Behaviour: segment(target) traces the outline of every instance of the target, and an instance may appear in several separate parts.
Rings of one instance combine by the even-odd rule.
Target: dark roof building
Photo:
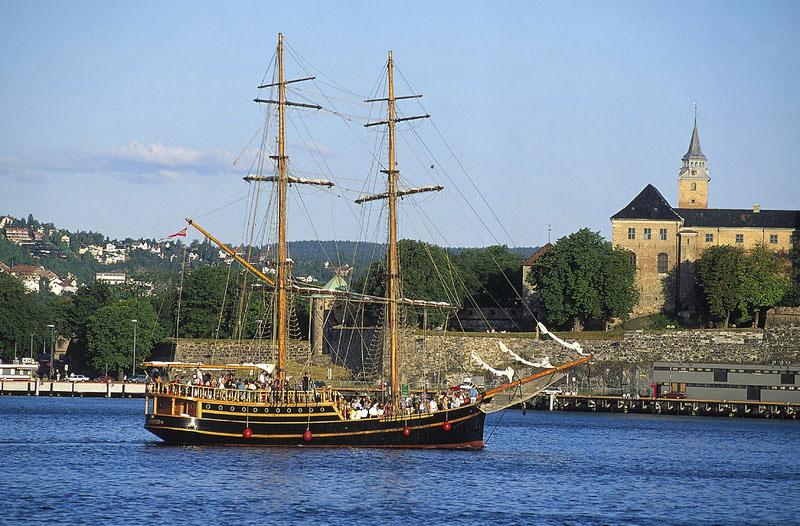
[[[798,238],[800,230],[800,210],[761,210],[758,204],[751,209],[708,208],[708,187],[710,180],[707,158],[702,152],[695,120],[688,150],[682,158],[678,178],[678,207],[672,207],[655,186],[649,184],[627,205],[612,216],[612,242],[633,252],[632,260],[637,264],[637,282],[640,292],[640,300],[634,311],[637,315],[654,313],[665,309],[696,310],[694,263],[706,249],[715,245],[730,245],[746,249],[761,244],[779,255],[786,255]]]
[[[650,220],[673,221],[681,219],[658,190],[652,184],[648,184],[627,206],[611,217],[612,221],[616,219],[637,219]]]

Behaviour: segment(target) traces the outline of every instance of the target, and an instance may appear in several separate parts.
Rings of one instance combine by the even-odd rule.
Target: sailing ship
[[[291,293],[312,294],[320,290],[291,281],[286,239],[287,213],[287,189],[289,184],[333,185],[330,181],[305,179],[289,175],[285,135],[285,108],[293,106],[319,109],[316,105],[287,101],[287,84],[313,79],[284,80],[283,64],[284,48],[283,37],[279,34],[277,52],[277,82],[260,86],[277,89],[276,99],[254,99],[260,103],[277,105],[278,114],[278,143],[276,155],[272,156],[277,166],[277,176],[247,175],[246,181],[268,181],[277,185],[277,259],[273,277],[266,275],[191,219],[186,220],[274,291],[277,356],[277,364],[231,364],[221,365],[151,362],[143,365],[152,368],[188,367],[202,374],[207,371],[263,370],[276,376],[271,389],[232,389],[157,380],[149,384],[146,395],[145,428],[168,443],[322,447],[456,448],[479,449],[484,445],[485,414],[525,401],[564,375],[563,371],[588,360],[587,356],[557,367],[546,366],[524,378],[514,379],[509,373],[507,383],[482,392],[475,389],[463,404],[445,404],[432,410],[418,411],[407,403],[408,394],[401,389],[399,372],[400,308],[404,306],[441,307],[444,303],[409,299],[402,297],[398,256],[397,223],[397,200],[407,195],[442,190],[441,185],[403,190],[398,187],[398,173],[395,155],[395,123],[429,116],[398,117],[394,108],[397,100],[419,96],[395,97],[392,53],[387,54],[388,97],[364,101],[386,103],[386,119],[365,126],[384,125],[388,128],[388,164],[385,170],[387,191],[357,199],[356,204],[381,199],[388,203],[388,244],[386,258],[388,281],[385,297],[373,297],[342,290],[326,290],[325,294],[383,303],[386,313],[389,380],[382,395],[387,402],[383,413],[366,418],[353,418],[351,404],[352,394],[330,386],[292,388],[287,381],[288,297]]]

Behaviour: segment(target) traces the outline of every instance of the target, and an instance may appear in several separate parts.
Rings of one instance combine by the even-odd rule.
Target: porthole
[[[302,408],[298,408],[298,413],[302,413],[303,409],[302,411]]]
[[[280,413],[280,408],[277,408],[276,406],[275,411],[276,415],[278,413]]]
[[[320,412],[325,412],[325,408],[323,407],[321,407],[320,410]]]
[[[256,407],[255,406],[252,410],[253,413],[258,413],[258,408]]]
[[[286,411],[287,413],[291,413],[291,408],[287,408]]]
[[[247,407],[245,406],[244,405],[241,409],[242,412],[247,412]]]
[[[219,411],[223,410],[223,406],[222,405],[218,405],[218,410],[221,410]]]
[[[314,412],[314,408],[312,407],[309,408],[309,413],[313,413]]]
[[[204,404],[204,409],[208,410],[209,409],[211,408],[210,404]]]
[[[235,407],[233,406],[231,406],[230,405],[229,410],[233,412],[234,410],[235,412]]]

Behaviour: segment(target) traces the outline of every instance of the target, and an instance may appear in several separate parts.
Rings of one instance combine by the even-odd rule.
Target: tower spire
[[[679,208],[708,208],[708,184],[710,180],[709,171],[706,165],[707,158],[701,150],[697,126],[697,103],[694,101],[694,124],[689,146],[687,152],[682,158],[682,166],[679,172]]]
[[[697,129],[697,122],[696,107],[695,110],[694,126],[688,150],[682,159],[683,161],[698,160],[707,161],[707,157],[703,154],[700,146],[699,137]]]

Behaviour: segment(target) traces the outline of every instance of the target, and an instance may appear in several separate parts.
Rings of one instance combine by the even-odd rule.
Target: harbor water
[[[144,400],[29,397],[1,397],[0,402],[0,487],[0,524],[176,523],[187,524],[642,524],[796,524],[800,513],[800,422],[788,421],[642,415],[509,411],[488,416],[485,431],[486,447],[481,451],[346,449],[278,449],[251,447],[168,447],[143,429]]]

